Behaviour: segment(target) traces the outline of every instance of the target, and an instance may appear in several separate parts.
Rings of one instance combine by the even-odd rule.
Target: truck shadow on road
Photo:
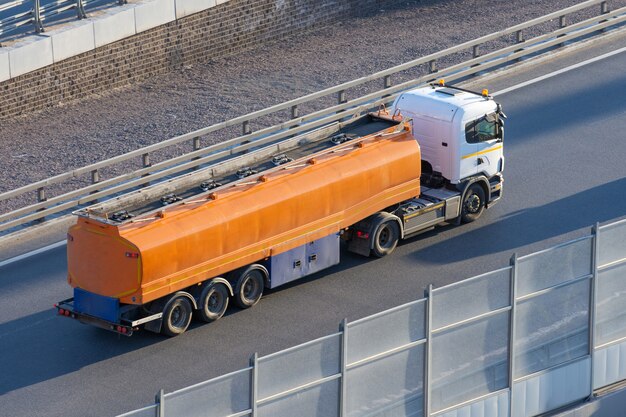
[[[58,317],[54,309],[51,309],[17,319],[0,325],[0,343],[2,354],[0,361],[0,395],[77,371],[86,366],[120,355],[139,350],[162,340],[161,336],[147,332],[143,337],[126,337],[89,326],[82,326],[76,321]],[[80,337],[76,335],[78,329]]]
[[[486,212],[483,218],[473,224],[460,226],[468,231],[426,247],[413,253],[413,257],[421,262],[443,264],[463,261],[481,256],[504,251],[514,251],[518,248],[585,228],[589,229],[597,222],[608,222],[626,215],[626,177],[544,205],[512,212],[497,220],[489,218],[491,213]],[[421,237],[423,239],[436,234],[435,231]]]

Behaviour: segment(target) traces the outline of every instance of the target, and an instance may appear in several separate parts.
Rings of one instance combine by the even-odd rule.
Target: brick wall
[[[36,71],[0,83],[0,118],[11,117],[126,85],[182,66],[232,54],[265,42],[276,40],[297,32],[329,24],[351,13],[362,13],[375,10],[382,4],[388,5],[395,0],[231,0],[221,5],[54,64]]]

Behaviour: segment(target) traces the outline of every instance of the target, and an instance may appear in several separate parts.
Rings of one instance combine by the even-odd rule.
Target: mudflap
[[[371,252],[370,244],[370,240],[367,238],[360,238],[356,236],[349,240],[347,249],[351,252],[367,257],[369,257]]]
[[[159,333],[161,332],[162,324],[162,319],[158,319],[156,320],[150,321],[144,324],[144,329],[151,332],[155,333]]]

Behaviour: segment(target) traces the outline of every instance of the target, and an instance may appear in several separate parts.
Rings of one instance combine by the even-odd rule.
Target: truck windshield
[[[467,123],[465,128],[466,136],[466,141],[469,143],[477,143],[499,138],[498,137],[498,128],[497,117],[495,113],[493,113]]]

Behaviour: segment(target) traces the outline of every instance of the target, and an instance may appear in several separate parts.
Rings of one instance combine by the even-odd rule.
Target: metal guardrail
[[[86,10],[93,7],[109,2],[115,2],[120,5],[126,4],[126,0],[15,0],[0,4],[0,39],[6,38],[7,35],[12,34],[21,29],[26,31],[31,27],[37,33],[45,32],[44,22],[56,20],[70,15],[61,15],[71,10],[75,11],[77,19],[82,19],[86,17]]]
[[[431,285],[423,298],[352,322],[342,321],[338,332],[262,357],[255,353],[246,368],[169,393],[159,391],[154,404],[118,417],[189,416],[219,417],[292,416],[297,409],[304,415],[351,417],[371,417],[384,415],[441,416],[471,416],[528,417],[547,413],[588,397],[609,385],[626,380],[626,371],[621,366],[626,345],[626,325],[623,320],[600,321],[598,311],[615,311],[624,318],[624,310],[615,310],[626,302],[626,280],[621,279],[626,271],[626,223],[626,219],[601,226],[597,223],[591,234],[523,257],[513,255],[510,266],[435,289]],[[609,340],[598,343],[597,329],[608,324],[613,332]],[[608,268],[619,268],[615,276],[601,275]],[[606,349],[616,348],[607,359],[599,358]],[[596,378],[610,373],[612,379]]]
[[[275,142],[283,138],[302,133],[392,101],[400,93],[440,77],[452,81],[464,78],[515,62],[524,57],[537,54],[576,39],[626,23],[626,6],[610,12],[606,1],[590,0],[582,3],[512,27],[382,71],[311,94],[222,122],[93,164],[67,172],[0,194],[0,201],[12,199],[26,199],[35,192],[38,202],[0,214],[0,233],[12,230],[28,223],[139,187],[201,166],[224,157]],[[208,147],[202,147],[201,141],[203,136],[241,125],[242,135]],[[128,161],[138,161],[143,167],[108,179],[102,179],[101,170]],[[250,123],[264,117],[289,110],[291,116],[288,120],[253,132]],[[191,144],[191,151],[157,163],[151,163],[151,155],[158,151],[169,150],[186,143]],[[346,91],[382,79],[384,89],[350,100],[346,96]],[[79,177],[92,183],[50,198],[46,192],[51,186],[65,185]],[[528,39],[524,39],[524,31],[558,18],[559,29]],[[426,75],[392,86],[391,76],[426,65]],[[567,26],[567,15],[598,5],[598,16]],[[300,116],[301,105],[311,105],[336,94],[338,104]],[[472,59],[437,70],[437,63],[443,58],[470,51]],[[495,41],[507,41],[514,34],[513,44],[484,54],[480,50],[481,45]]]

